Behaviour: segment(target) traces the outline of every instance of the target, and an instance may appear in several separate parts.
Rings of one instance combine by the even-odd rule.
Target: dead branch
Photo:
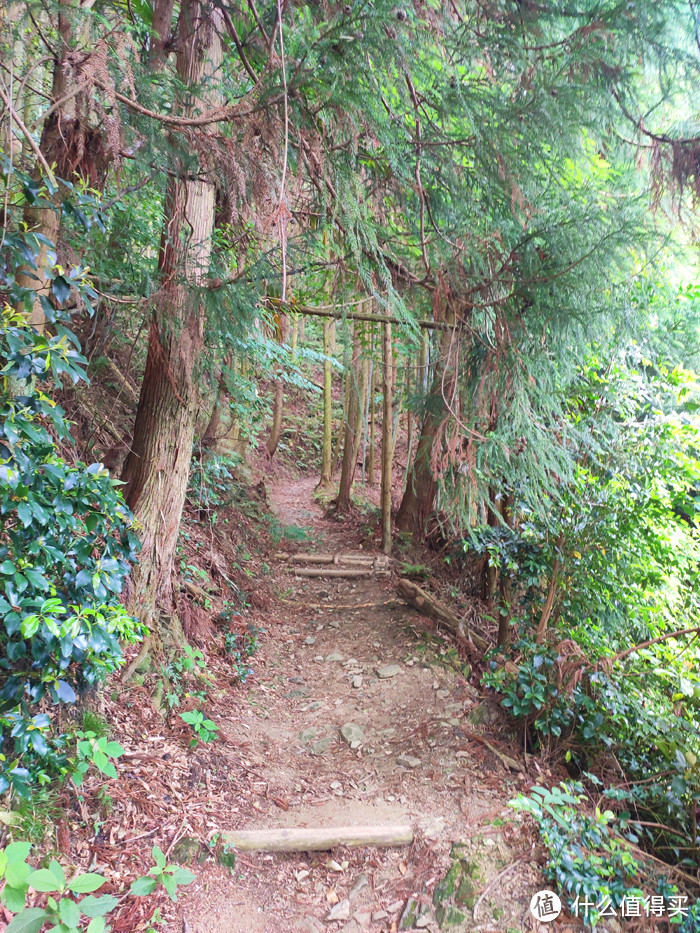
[[[419,613],[433,619],[459,638],[466,640],[471,640],[478,650],[484,652],[488,649],[489,645],[487,641],[469,629],[464,622],[440,601],[430,595],[413,582],[405,578],[398,580],[397,588],[400,596]]]

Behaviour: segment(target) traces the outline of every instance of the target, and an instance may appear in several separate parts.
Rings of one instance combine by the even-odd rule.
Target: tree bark
[[[172,616],[174,610],[173,569],[176,544],[187,488],[196,420],[201,403],[196,371],[203,351],[203,308],[197,289],[208,273],[215,208],[215,180],[205,175],[191,181],[191,172],[178,165],[168,182],[165,204],[165,220],[159,257],[161,288],[155,303],[149,334],[148,351],[131,449],[124,466],[125,497],[141,526],[142,549],[131,579],[131,610],[153,626],[156,637],[160,632],[158,625],[159,612]],[[183,0],[179,15],[177,65],[178,75],[184,86],[197,87],[205,77],[212,76],[222,61],[222,14],[199,0]],[[181,110],[187,115],[217,105],[219,94],[210,88],[205,101],[191,95]]]
[[[76,38],[72,18],[76,11],[89,11],[96,0],[58,0],[58,38],[59,48],[54,62],[51,95],[51,103],[64,99],[64,103],[50,114],[43,124],[39,148],[49,165],[54,165],[57,177],[69,180],[77,173],[93,187],[101,187],[108,158],[99,131],[89,128],[80,117],[83,93],[71,94],[79,86],[76,69],[70,61],[76,42],[88,42],[87,19],[81,24]],[[17,277],[18,286],[33,291],[34,298],[29,315],[29,323],[42,333],[46,325],[46,317],[40,299],[49,297],[50,246],[42,243],[36,261],[36,269],[20,268]],[[61,217],[60,210],[62,195],[60,188],[49,193],[47,206],[26,205],[22,219],[27,229],[46,238],[58,253]],[[38,168],[35,177],[42,178]]]
[[[427,522],[434,510],[437,490],[437,480],[433,468],[434,451],[441,442],[441,430],[445,413],[445,400],[443,396],[447,360],[450,350],[450,337],[445,333],[442,340],[442,350],[441,359],[436,365],[431,389],[427,399],[425,413],[414,459],[408,474],[404,494],[396,518],[396,526],[399,530],[412,534],[415,541],[421,541],[425,534]],[[427,348],[421,351],[420,363],[427,357]]]
[[[546,633],[549,620],[553,610],[555,601],[557,584],[561,565],[561,550],[563,546],[564,538],[564,533],[560,532],[555,545],[555,554],[552,569],[552,573],[546,599],[539,621],[536,633],[536,643],[541,644],[544,640]]]

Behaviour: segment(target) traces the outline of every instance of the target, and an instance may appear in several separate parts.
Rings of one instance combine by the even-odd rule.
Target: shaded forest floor
[[[394,582],[387,578],[336,580],[296,578],[280,564],[274,564],[274,577],[282,608],[257,614],[266,631],[255,665],[255,680],[218,701],[208,712],[222,727],[222,742],[216,744],[232,779],[215,786],[216,802],[207,824],[215,829],[303,827],[411,822],[417,831],[413,846],[394,849],[336,849],[331,853],[269,854],[243,852],[230,872],[209,860],[199,868],[197,882],[182,893],[167,929],[173,933],[230,933],[341,930],[345,933],[441,928],[490,931],[532,930],[529,903],[534,892],[543,887],[531,833],[506,803],[534,782],[525,772],[509,768],[478,736],[513,756],[498,710],[466,680],[456,652],[394,596]],[[349,550],[353,545],[344,526],[325,517],[313,498],[314,479],[280,480],[268,491],[280,524],[305,532],[304,550]],[[352,749],[340,734],[344,725],[358,726],[359,745]]]

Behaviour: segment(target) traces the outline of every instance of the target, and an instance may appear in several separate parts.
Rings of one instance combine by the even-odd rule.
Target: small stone
[[[426,913],[416,919],[415,924],[416,929],[424,929],[428,927],[432,922],[432,918],[430,914]]]
[[[305,917],[295,921],[293,929],[297,933],[321,933],[325,929],[320,921],[313,917]]]
[[[352,687],[356,689],[362,687],[363,679],[362,675],[356,675],[352,677]]]
[[[295,875],[297,882],[301,882],[310,875],[310,870],[305,869],[298,871]]]
[[[351,748],[357,748],[364,739],[364,730],[359,726],[352,723],[347,723],[341,727],[340,732],[343,739]]]
[[[333,907],[326,918],[326,922],[345,920],[350,919],[350,902],[346,897]]]
[[[172,852],[172,861],[179,865],[189,864],[196,860],[200,852],[200,842],[197,838],[190,836],[183,836],[174,846]]]
[[[299,684],[304,684],[305,682],[303,678],[298,676],[296,676],[288,678],[290,683]]]
[[[357,898],[363,889],[367,887],[369,883],[367,875],[364,873],[360,873],[356,879],[348,895],[348,898],[352,904]],[[355,915],[355,916],[357,920],[357,915]]]
[[[332,652],[325,657],[326,662],[341,662],[344,660],[344,656],[339,652]]]
[[[327,752],[333,746],[333,739],[329,737],[325,737],[313,742],[309,746],[309,750],[315,755],[321,755]]]
[[[409,930],[414,928],[418,910],[418,900],[413,896],[408,899],[400,920],[398,930]]]
[[[377,674],[380,679],[389,679],[395,676],[401,672],[401,667],[396,664],[390,664],[377,669]]]
[[[441,699],[445,699],[449,697],[450,693],[450,691],[446,689],[439,689],[436,694],[437,697]]]
[[[310,697],[311,693],[310,689],[307,687],[297,687],[283,694],[286,698],[306,698]]]
[[[369,925],[371,918],[370,912],[356,912],[353,916],[353,920],[357,923],[361,930],[365,931]]]
[[[388,919],[389,915],[386,911],[383,910],[373,911],[371,918],[372,922],[379,922]]]
[[[386,910],[390,913],[394,913],[398,912],[401,907],[403,906],[404,902],[403,900],[399,900],[387,906]]]
[[[335,629],[339,629],[340,628],[340,624],[338,620],[330,620],[328,623],[329,626]]]
[[[381,647],[381,643],[379,642],[373,642],[372,645],[372,647],[376,649]]]
[[[484,839],[484,846],[489,847],[493,847],[496,845],[496,841],[492,838],[488,837]]]
[[[407,768],[412,769],[419,767],[422,764],[421,759],[411,755],[400,755],[397,759],[397,765]]]
[[[308,636],[304,641],[304,644],[308,646],[315,644],[316,640],[316,638],[312,636]]]
[[[302,744],[306,744],[312,741],[318,737],[318,730],[313,727],[308,727],[299,732],[299,740]]]

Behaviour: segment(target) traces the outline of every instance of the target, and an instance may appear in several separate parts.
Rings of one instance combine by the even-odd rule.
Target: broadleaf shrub
[[[53,734],[52,710],[57,704],[74,702],[77,694],[116,669],[122,658],[120,642],[137,640],[143,628],[128,615],[118,599],[139,545],[131,515],[115,482],[101,464],[69,463],[60,453],[59,444],[70,443],[69,425],[64,412],[49,395],[64,377],[76,382],[85,378],[79,344],[71,331],[57,321],[61,315],[54,309],[52,333],[37,333],[24,316],[6,305],[0,315],[0,646],[0,793],[11,787],[24,794],[35,779],[43,783],[68,770],[65,738]],[[31,244],[16,237],[4,244],[5,269],[30,261]],[[54,271],[80,293],[85,284],[75,270],[66,276]]]

